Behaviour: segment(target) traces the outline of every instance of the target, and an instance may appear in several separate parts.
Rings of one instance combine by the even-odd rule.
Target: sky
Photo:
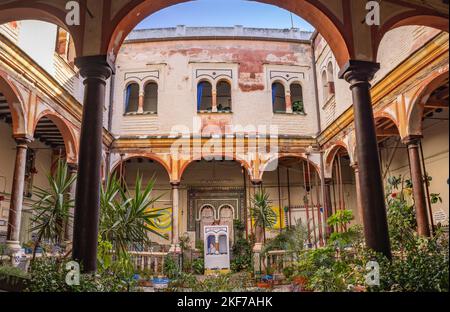
[[[291,28],[291,16],[290,12],[275,6],[252,1],[238,0],[196,0],[172,6],[151,15],[138,25],[135,29],[173,27],[178,25],[193,26],[227,26],[242,25],[246,27],[271,28]],[[293,14],[294,27],[303,30],[313,31],[313,27],[298,16]]]

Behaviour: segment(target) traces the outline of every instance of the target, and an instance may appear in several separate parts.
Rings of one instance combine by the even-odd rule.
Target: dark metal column
[[[411,179],[413,186],[413,192],[414,204],[416,213],[417,227],[417,231],[419,235],[429,237],[430,235],[430,229],[428,219],[425,190],[423,183],[424,182],[421,168],[421,164],[419,150],[419,146],[420,138],[416,137],[409,137],[402,141],[407,145],[410,162],[410,167]]]
[[[364,228],[366,245],[375,251],[383,253],[386,257],[391,258],[391,252],[388,228],[383,185],[382,181],[379,156],[370,90],[371,86],[369,82],[380,67],[378,63],[350,60],[342,69],[340,73],[340,78],[343,78],[350,83],[350,88],[352,92],[354,113],[357,151],[357,159],[359,167],[359,175],[361,194],[361,203],[363,207],[363,212]]]
[[[76,59],[76,65],[80,70],[81,76],[85,78],[84,83],[85,88],[84,92],[83,111],[80,142],[78,180],[77,180],[73,238],[73,251],[72,255],[73,259],[80,262],[82,267],[82,272],[96,272],[97,241],[99,221],[100,199],[101,175],[103,120],[103,113],[105,97],[106,81],[110,76],[112,72],[112,67],[107,60],[107,56],[93,56],[81,57]]]

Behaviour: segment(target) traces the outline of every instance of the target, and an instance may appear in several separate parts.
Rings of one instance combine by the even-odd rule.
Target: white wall
[[[31,20],[21,21],[21,27],[18,38],[18,46],[50,74],[55,76],[55,71],[53,58],[55,49],[57,25],[44,22]]]

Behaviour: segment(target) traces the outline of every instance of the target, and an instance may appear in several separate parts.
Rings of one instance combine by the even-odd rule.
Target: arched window
[[[282,113],[286,112],[286,105],[285,90],[284,85],[278,82],[276,82],[272,84],[272,96],[273,112],[276,113]]]
[[[212,109],[212,84],[206,81],[202,81],[198,83],[197,90],[197,110],[200,111],[211,111]]]
[[[335,93],[334,76],[333,66],[331,62],[329,62],[327,68],[328,86],[328,94],[330,95],[334,95]]]
[[[126,90],[125,101],[125,113],[129,113],[136,112],[138,111],[139,103],[139,85],[136,83],[132,83],[127,86]]]
[[[231,106],[232,102],[231,95],[231,85],[226,81],[219,81],[217,85],[217,108],[218,112],[224,112],[231,111]]]
[[[143,111],[146,112],[150,112],[155,113],[157,112],[158,102],[158,87],[157,83],[153,82],[150,82],[145,85],[144,92],[144,100]]]
[[[301,85],[297,83],[294,83],[290,85],[290,90],[292,106],[292,109],[294,113],[305,113],[303,98],[303,94]]]
[[[329,94],[327,74],[325,70],[322,72],[322,76],[321,78],[323,86],[322,88],[323,96],[323,101],[326,102],[329,96]]]

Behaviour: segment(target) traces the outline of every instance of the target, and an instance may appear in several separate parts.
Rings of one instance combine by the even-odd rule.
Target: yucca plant
[[[74,216],[70,215],[70,210],[74,205],[74,201],[70,195],[71,186],[76,179],[76,175],[70,175],[67,164],[59,159],[55,173],[46,175],[50,187],[46,189],[35,187],[35,194],[37,199],[33,205],[34,213],[31,219],[32,225],[29,232],[36,232],[37,236],[33,252],[33,260],[35,257],[37,249],[43,240],[48,240],[52,243],[57,243],[61,237],[65,223]]]
[[[155,182],[153,177],[144,188],[142,182],[142,177],[138,173],[133,193],[123,188],[119,179],[114,176],[110,177],[102,188],[101,197],[100,228],[99,233],[102,239],[113,243],[115,252],[118,257],[127,253],[130,244],[137,243],[145,245],[150,243],[148,235],[149,232],[164,238],[168,237],[155,230],[159,228],[158,224],[159,218],[163,216],[162,211],[168,208],[154,209],[149,208],[162,196],[154,197],[152,195]]]
[[[251,200],[252,204],[251,211],[251,215],[254,220],[255,227],[261,229],[263,233],[264,241],[266,241],[266,237],[265,230],[268,228],[273,228],[277,221],[277,215],[273,210],[271,206],[271,201],[269,198],[269,194],[264,190],[257,192]]]

